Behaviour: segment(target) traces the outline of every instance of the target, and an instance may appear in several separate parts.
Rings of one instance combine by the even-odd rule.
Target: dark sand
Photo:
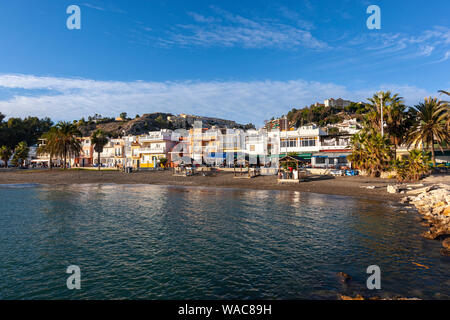
[[[261,176],[249,179],[242,178],[240,179],[234,178],[233,173],[218,172],[215,176],[202,176],[201,173],[190,177],[173,176],[171,171],[141,171],[128,174],[118,171],[76,170],[64,170],[60,169],[46,170],[36,170],[0,169],[0,184],[36,183],[41,184],[78,184],[101,183],[132,184],[143,184],[218,187],[251,189],[268,190],[286,190],[358,197],[375,200],[386,201],[397,201],[402,198],[404,194],[389,194],[386,190],[386,185],[396,183],[396,180],[362,177],[358,176],[352,177],[309,176],[307,180],[296,184],[277,184],[277,176]],[[375,189],[367,189],[366,186],[375,186]]]

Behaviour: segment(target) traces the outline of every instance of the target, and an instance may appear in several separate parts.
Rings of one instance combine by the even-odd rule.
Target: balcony
[[[141,148],[137,151],[141,154],[144,153],[166,153],[167,149],[166,147],[163,147],[159,148]]]

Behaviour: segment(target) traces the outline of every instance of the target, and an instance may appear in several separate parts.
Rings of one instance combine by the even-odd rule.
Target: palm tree
[[[12,161],[14,165],[19,166],[21,167],[28,156],[30,150],[26,142],[24,141],[22,141],[15,147],[14,154]]]
[[[429,154],[421,150],[414,149],[410,151],[406,160],[400,161],[397,162],[396,170],[397,172],[397,178],[400,182],[407,181],[418,181],[423,174],[429,173],[430,165],[430,158]]]
[[[8,161],[10,158],[12,154],[12,153],[11,149],[7,146],[2,146],[0,149],[0,159],[4,162],[4,166],[7,167],[8,165]]]
[[[46,134],[41,137],[46,140],[46,145],[42,147],[39,151],[42,153],[47,153],[51,156],[58,156],[63,158],[64,166],[64,170],[67,165],[67,156],[78,156],[81,150],[81,143],[76,137],[82,135],[75,125],[69,122],[61,121]]]
[[[446,94],[446,95],[450,96],[450,91],[439,90],[438,92],[442,94]]]
[[[408,148],[413,144],[416,149],[420,144],[423,147],[431,148],[432,161],[434,166],[436,166],[435,151],[434,143],[436,142],[440,144],[448,142],[450,137],[448,129],[449,117],[449,104],[435,98],[428,97],[430,98],[425,98],[423,103],[420,103],[412,108],[414,110],[415,116],[414,122],[407,135]]]
[[[92,134],[91,141],[94,146],[94,150],[97,152],[98,158],[98,170],[102,169],[101,168],[100,155],[103,151],[104,146],[108,143],[108,139],[106,133],[104,132],[100,129],[98,129]]]
[[[364,132],[355,135],[351,138],[352,154],[348,157],[354,167],[358,169],[365,170],[371,176],[375,177],[390,166],[392,159],[392,152],[389,145],[389,141],[387,137],[383,137],[378,133],[375,134],[371,133]]]
[[[49,170],[52,170],[52,162],[53,156],[57,155],[59,154],[58,149],[57,140],[58,142],[58,136],[59,132],[57,127],[52,127],[48,132],[44,133],[41,137],[41,139],[45,141],[45,144],[40,145],[37,150],[37,154],[40,155],[49,155]]]

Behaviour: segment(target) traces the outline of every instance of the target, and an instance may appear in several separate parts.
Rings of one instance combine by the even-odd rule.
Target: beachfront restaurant
[[[346,157],[350,154],[348,153],[324,153],[320,152],[313,155],[311,159],[311,166],[314,168],[331,168],[350,167],[350,161]]]

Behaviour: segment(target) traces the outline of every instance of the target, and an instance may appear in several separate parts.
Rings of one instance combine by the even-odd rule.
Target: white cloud
[[[341,85],[301,80],[281,81],[217,81],[149,82],[139,81],[129,82],[47,77],[39,77],[31,75],[0,75],[0,91],[6,88],[10,91],[16,91],[16,95],[9,99],[0,100],[0,111],[9,117],[14,116],[24,117],[30,115],[42,117],[48,116],[55,120],[73,120],[97,113],[107,116],[115,116],[124,111],[130,115],[156,112],[185,113],[226,118],[242,123],[252,122],[261,126],[264,120],[287,113],[293,107],[300,108],[330,97],[340,97],[357,101],[363,101],[379,89],[389,90],[402,94],[408,104],[414,104],[430,93],[423,89],[407,85],[401,86],[389,84],[375,88],[353,91]],[[52,93],[25,94],[24,90],[50,89]]]
[[[238,15],[229,12],[216,7],[212,7],[218,17],[206,17],[200,14],[193,12],[187,13],[193,18],[196,23],[192,24],[178,25],[172,28],[164,39],[161,38],[157,39],[159,44],[166,47],[175,46],[228,47],[259,48],[280,48],[280,49],[304,47],[314,49],[324,49],[330,47],[324,42],[314,37],[309,30],[314,26],[305,21],[297,21],[297,24],[301,22],[300,26],[295,26],[286,24],[271,20],[257,19],[251,19]]]
[[[364,33],[353,39],[348,42],[349,47],[355,47],[362,48],[373,53],[375,55],[390,55],[400,53],[399,57],[412,58],[416,58],[422,56],[428,57],[434,55],[439,55],[441,54],[450,48],[450,28],[440,26],[436,26],[430,30],[426,30],[417,36],[413,36],[401,33]]]

